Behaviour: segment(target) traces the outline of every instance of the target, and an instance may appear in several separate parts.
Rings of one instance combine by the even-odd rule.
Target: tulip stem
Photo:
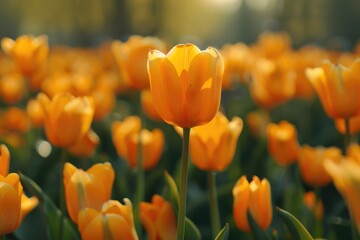
[[[345,139],[344,150],[344,154],[348,153],[347,152],[347,149],[350,144],[351,140],[350,127],[350,120],[349,118],[345,118],[344,120],[345,122]]]
[[[64,167],[65,162],[66,164],[67,158],[67,153],[65,149],[62,149],[61,157],[60,176],[60,194],[59,198],[60,210],[60,221],[59,232],[58,236],[60,240],[64,239],[63,238],[63,228],[65,217],[65,213],[66,209],[64,198],[65,200],[64,191],[63,173]]]
[[[189,142],[190,132],[191,128],[183,128],[183,135],[182,156],[181,169],[180,190],[179,209],[178,213],[177,230],[177,240],[184,240],[185,226],[186,204],[187,186],[187,178],[189,146]]]
[[[5,235],[0,235],[0,240],[6,240],[6,235],[4,234]]]
[[[214,171],[209,171],[208,174],[208,184],[209,192],[210,210],[211,220],[213,236],[215,240],[217,235],[220,231],[220,217],[219,212],[217,195],[216,180],[216,172]]]

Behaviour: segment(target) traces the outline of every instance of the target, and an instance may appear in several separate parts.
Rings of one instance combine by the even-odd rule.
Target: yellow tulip
[[[296,161],[298,152],[297,132],[295,126],[290,123],[286,121],[282,121],[278,124],[272,123],[268,124],[267,129],[268,150],[270,154],[278,164],[283,166],[288,165]]]
[[[117,240],[138,240],[138,237],[134,227],[133,212],[131,201],[128,199],[124,199],[125,205],[122,205],[119,201],[110,200],[106,202],[102,205],[101,210],[97,210],[88,208],[83,209],[79,214],[78,219],[78,228],[81,234],[82,240],[106,240],[110,239]]]
[[[20,224],[22,219],[21,214],[21,198],[23,194],[23,189],[19,177],[16,173],[11,173],[5,177],[5,176],[0,175],[0,231],[0,235],[4,235],[12,232],[16,230]]]
[[[137,168],[138,158],[138,150],[139,142],[141,142],[142,148],[143,168],[146,170],[154,167],[159,162],[164,145],[164,136],[163,132],[159,129],[154,129],[150,131],[146,129],[141,129],[141,122],[139,117],[135,116],[130,116],[122,121],[117,121],[113,123],[112,128],[112,135],[113,143],[116,149],[119,156],[124,159],[131,168]]]
[[[247,211],[249,210],[254,219],[260,227],[264,230],[270,226],[272,219],[272,208],[271,191],[270,184],[267,179],[260,180],[257,176],[254,176],[252,181],[249,183],[246,176],[242,176],[236,183],[233,189],[233,195],[234,199],[233,206],[233,214],[235,221],[237,227],[243,231],[249,232],[250,230],[249,224],[247,218]]]
[[[1,144],[0,147],[0,175],[5,177],[7,176],[9,172],[10,158],[10,153],[6,145]]]
[[[165,43],[159,39],[154,37],[143,37],[135,35],[130,37],[127,42],[114,41],[112,44],[112,51],[114,55],[119,68],[121,77],[126,84],[136,89],[140,89],[149,88],[149,77],[147,73],[146,64],[149,50],[154,49],[158,49],[161,51],[165,51],[166,47]]]
[[[211,170],[220,171],[224,170],[231,162],[235,154],[237,141],[243,127],[243,121],[238,117],[234,117],[230,122],[220,111],[211,121],[204,125],[192,128],[190,135],[190,152],[191,160],[194,164],[196,166],[202,170],[206,170],[211,171]]]
[[[189,128],[207,123],[215,116],[218,111],[220,102],[222,79],[224,68],[224,63],[218,51],[214,48],[210,47],[203,51],[192,44],[182,44],[174,46],[166,56],[162,51],[153,50],[149,52],[148,63],[148,71],[150,79],[150,85],[155,107],[158,113],[164,121],[172,125]]]
[[[323,164],[326,159],[331,160],[335,162],[339,162],[342,158],[342,154],[340,149],[335,147],[331,147],[327,148],[323,147],[316,147],[316,148],[305,145],[299,148],[298,155],[298,162],[300,170],[301,175],[305,183],[306,183],[312,186],[317,187],[323,186],[331,182],[331,177],[324,168]]]
[[[170,203],[166,201],[159,195],[153,195],[151,203],[143,202],[140,203],[140,220],[146,229],[148,240],[176,240],[176,217],[173,209]]]
[[[37,96],[38,101],[43,105],[45,115],[44,122],[46,135],[48,139],[54,146],[66,148],[77,142],[82,136],[88,132],[94,115],[94,104],[91,98],[86,96],[84,97],[75,97],[68,93],[59,93],[54,96],[50,102],[49,98],[45,94],[41,93]]]
[[[48,41],[47,36],[43,35],[36,37],[29,35],[22,35],[15,40],[8,38],[3,38],[1,42],[2,48],[4,52],[11,56],[15,61],[17,65],[20,70],[24,75],[28,76],[32,74],[41,67],[45,62],[47,58],[49,49],[48,46]]]
[[[306,74],[316,91],[319,97],[323,107],[328,116],[332,118],[350,118],[360,114],[360,97],[358,90],[360,87],[360,80],[358,76],[360,69],[360,60],[355,60],[348,68],[341,65],[333,64],[329,61],[323,62],[322,67],[311,69],[307,69]]]
[[[65,163],[64,168],[63,177],[67,210],[71,219],[76,223],[78,215],[81,209],[88,208],[92,208],[99,211],[104,202],[110,199],[111,195],[112,187],[115,175],[114,176],[114,171],[110,163],[98,164],[94,165],[86,171],[77,168],[69,163]]]

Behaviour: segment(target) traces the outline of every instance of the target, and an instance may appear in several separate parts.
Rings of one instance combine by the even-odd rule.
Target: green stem
[[[346,118],[344,119],[345,123],[345,136],[344,143],[345,141],[344,148],[344,154],[348,153],[347,152],[347,149],[350,144],[351,140],[350,127],[350,119],[348,118]]]
[[[184,240],[185,226],[186,204],[187,186],[187,175],[189,147],[189,143],[190,133],[191,128],[183,128],[183,135],[182,156],[181,169],[180,190],[180,194],[179,209],[178,213],[177,230],[177,240]]]
[[[67,153],[65,149],[62,149],[61,157],[60,176],[60,197],[59,201],[60,205],[60,220],[59,233],[58,235],[60,240],[64,239],[63,238],[63,228],[65,217],[66,206],[65,205],[64,187],[63,176],[64,164],[66,163],[67,159]]]
[[[355,240],[360,240],[360,236],[355,224],[354,219],[353,217],[352,219],[351,227],[352,235],[352,239]]]
[[[209,171],[208,174],[208,188],[209,192],[210,210],[211,220],[213,236],[215,240],[215,238],[220,231],[221,226],[220,223],[220,217],[219,212],[217,195],[216,180],[216,175],[215,171]]]
[[[0,240],[6,240],[6,235],[4,234],[5,235],[0,235]]]

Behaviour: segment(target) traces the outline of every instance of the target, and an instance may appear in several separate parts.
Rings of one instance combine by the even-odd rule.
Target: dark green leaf
[[[199,240],[201,239],[201,234],[199,230],[195,224],[188,218],[186,216],[185,221],[185,230],[184,239]]]
[[[227,240],[229,235],[229,225],[227,222],[225,225],[220,231],[217,235],[215,239],[216,240]]]
[[[251,214],[249,210],[247,210],[247,217],[249,224],[250,227],[255,239],[260,240],[269,240],[271,239],[260,227],[255,220]]]
[[[175,206],[174,207],[176,212],[177,212],[179,204],[179,194],[178,189],[174,180],[170,174],[166,171],[165,170],[164,174],[166,182],[171,194],[171,199]]]

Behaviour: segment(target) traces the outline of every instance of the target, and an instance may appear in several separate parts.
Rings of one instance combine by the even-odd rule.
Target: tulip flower
[[[38,205],[39,201],[36,197],[28,197],[23,193],[21,197],[21,215],[23,220],[29,213],[31,211]]]
[[[335,162],[339,162],[342,157],[342,153],[340,149],[335,147],[323,148],[325,147],[318,147],[314,148],[306,145],[299,148],[298,155],[298,162],[300,170],[301,175],[304,181],[308,184],[312,186],[317,187],[323,186],[331,182],[331,176],[324,170],[323,164],[326,159],[331,160]]]
[[[47,58],[49,50],[48,47],[48,41],[47,36],[43,35],[36,37],[29,35],[22,35],[15,40],[8,38],[3,38],[1,42],[2,48],[6,54],[10,55],[15,61],[17,65],[20,70],[25,76],[29,76],[39,69],[45,62]]]
[[[149,88],[149,78],[146,67],[148,55],[149,50],[156,49],[162,51],[166,51],[166,46],[164,42],[157,38],[151,37],[131,36],[127,42],[114,41],[111,47],[120,71],[121,76],[125,83],[130,86],[136,89],[141,90],[139,89]]]
[[[263,32],[259,37],[254,47],[253,51],[257,52],[263,56],[267,58],[272,59],[277,58],[282,55],[282,54],[291,50],[291,40],[288,34],[284,32],[272,33],[274,32]]]
[[[46,136],[51,143],[56,146],[66,148],[74,144],[88,132],[94,115],[94,104],[91,98],[86,96],[84,97],[75,97],[68,93],[60,93],[54,96],[51,101],[45,94],[41,93],[37,95],[37,100],[42,104],[45,114],[44,123]]]
[[[316,91],[319,97],[323,107],[327,115],[332,118],[350,118],[360,114],[360,97],[358,90],[360,87],[360,80],[358,76],[360,69],[360,60],[355,60],[348,68],[341,65],[335,65],[328,61],[323,62],[322,66],[318,68],[307,69],[306,74]]]
[[[303,197],[304,203],[304,204],[308,209],[312,211],[314,215],[317,220],[321,220],[323,218],[324,212],[324,207],[323,203],[320,199],[316,199],[316,195],[313,191],[309,191],[304,194],[304,199]]]
[[[19,177],[16,173],[11,173],[5,177],[5,176],[0,175],[0,231],[0,235],[4,235],[12,232],[16,230],[20,224],[22,219],[21,214],[21,200],[23,193],[23,189]]]
[[[254,111],[247,114],[246,118],[246,122],[252,135],[256,137],[264,137],[266,134],[266,128],[269,123],[270,123],[270,119],[269,115],[267,111],[263,111],[259,110],[260,111]]]
[[[142,147],[143,168],[146,170],[152,168],[157,164],[160,159],[163,150],[164,144],[164,136],[163,132],[159,129],[155,129],[151,131],[145,129],[141,129],[141,122],[139,117],[135,116],[130,116],[121,121],[117,121],[113,123],[112,128],[112,138],[116,149],[119,156],[124,159],[131,168],[137,168],[138,164],[138,147],[140,142]]]
[[[73,145],[68,148],[68,150],[72,155],[80,157],[88,157],[92,155],[95,151],[100,141],[100,140],[97,134],[91,129],[86,133],[86,134]]]
[[[5,177],[7,176],[9,172],[10,158],[10,153],[6,145],[1,144],[0,147],[0,176],[4,176]]]
[[[150,118],[154,120],[161,120],[161,118],[157,112],[157,111],[154,105],[153,97],[150,90],[148,89],[141,91],[141,102],[142,108],[145,114]]]
[[[233,195],[234,199],[233,206],[233,214],[235,221],[236,225],[240,230],[244,231],[249,232],[250,230],[249,224],[247,218],[247,211],[249,210],[252,216],[259,226],[264,230],[268,228],[271,223],[272,219],[272,205],[270,184],[267,179],[260,180],[257,176],[254,176],[252,181],[249,183],[246,176],[242,176],[236,183],[233,189]]]
[[[20,74],[16,73],[9,73],[7,74],[2,76],[0,80],[0,93],[1,97],[4,101],[5,102],[10,104],[13,103],[19,102],[26,94],[26,84],[23,78]]]
[[[117,240],[138,240],[138,238],[134,225],[132,205],[131,201],[128,199],[124,199],[125,205],[123,205],[117,201],[111,200],[107,201],[102,205],[101,210],[97,210],[89,208],[86,208],[81,211],[78,216],[78,228],[80,232],[81,236],[83,240],[106,240],[110,239]]]
[[[268,124],[267,128],[268,150],[270,154],[273,158],[278,164],[283,166],[288,165],[296,161],[297,157],[298,149],[297,134],[295,126],[286,121],[282,121],[278,124],[272,123]]]
[[[153,50],[149,52],[148,63],[148,71],[150,79],[150,85],[156,110],[163,120],[172,125],[189,128],[207,123],[215,116],[218,111],[220,102],[222,80],[224,65],[222,58],[215,48],[210,47],[203,51],[192,44],[182,44],[174,46],[166,56],[162,51]]]
[[[63,178],[65,193],[65,197],[67,210],[71,219],[77,224],[78,214],[82,208],[92,208],[99,211],[104,202],[110,199],[111,195],[112,187],[115,175],[110,163],[98,164],[94,165],[86,171],[77,168],[69,163],[65,163],[64,167]]]
[[[230,122],[220,111],[211,121],[204,125],[192,128],[190,135],[190,154],[193,164],[202,170],[215,171],[223,171],[231,162],[235,153],[237,141],[243,127],[243,121],[238,117],[234,117]]]
[[[356,134],[360,131],[360,115],[358,115],[349,119],[349,131],[352,136]],[[339,118],[333,120],[335,121],[335,126],[338,131],[343,134],[346,134],[346,126],[345,119]]]
[[[31,125],[34,127],[42,127],[44,124],[44,115],[45,113],[41,103],[36,99],[32,99],[28,101],[27,106],[27,113],[30,119]]]
[[[176,240],[176,217],[173,209],[170,203],[166,201],[159,195],[153,195],[151,203],[143,202],[140,203],[140,221],[144,226],[146,230],[148,236],[148,240]]]
[[[95,109],[94,116],[94,120],[101,120],[105,118],[109,115],[112,110],[114,106],[116,101],[116,97],[114,93],[110,88],[111,87],[96,87],[90,94],[94,101]]]

